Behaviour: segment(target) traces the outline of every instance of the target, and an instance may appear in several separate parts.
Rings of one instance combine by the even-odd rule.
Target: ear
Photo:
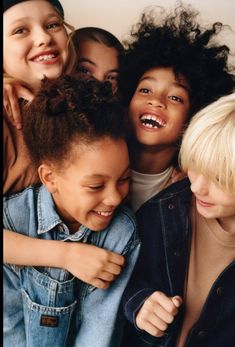
[[[54,169],[52,165],[48,164],[41,164],[38,169],[38,173],[41,181],[47,188],[50,193],[52,194],[56,192],[57,191],[57,187],[56,174]]]

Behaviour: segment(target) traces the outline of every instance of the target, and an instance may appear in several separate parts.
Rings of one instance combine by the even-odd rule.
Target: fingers
[[[154,293],[151,298],[154,302],[156,302],[167,312],[172,315],[176,315],[178,311],[178,310],[173,301],[163,293],[159,291],[158,291]]]
[[[181,306],[180,305],[182,304],[182,298],[179,296],[173,296],[175,297],[171,298],[172,301],[177,308]]]
[[[18,98],[23,98],[23,99],[28,101],[32,101],[34,97],[34,94],[28,89],[21,85],[16,84],[18,85],[15,86],[17,97]]]
[[[109,261],[114,264],[116,264],[122,266],[124,265],[125,260],[124,256],[121,255],[117,253],[109,252]]]
[[[147,322],[143,322],[142,328],[141,325],[137,324],[138,327],[142,330],[144,330],[153,336],[158,337],[160,337],[164,335],[165,333],[159,329],[154,325],[150,322],[146,321]]]
[[[22,125],[22,120],[20,108],[17,95],[16,95],[14,87],[11,85],[5,85],[4,88],[4,100],[3,102],[8,118],[7,118],[10,123],[15,126],[19,129],[21,129]]]
[[[157,337],[163,336],[166,329],[167,329],[168,325],[172,323],[174,319],[174,317],[178,312],[178,307],[181,305],[182,301],[181,297],[177,296],[172,298],[167,296],[163,293],[159,291],[156,291],[146,300],[137,315],[136,319],[136,323],[139,328],[146,331],[150,334]]]

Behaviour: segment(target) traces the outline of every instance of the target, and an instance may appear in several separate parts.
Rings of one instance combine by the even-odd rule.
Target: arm
[[[62,268],[70,272],[81,280],[98,288],[107,289],[112,282],[120,273],[124,264],[124,257],[120,255],[95,246],[83,243],[73,242],[65,242],[50,240],[42,240],[30,237],[4,229],[4,262],[12,264],[30,266],[48,266]],[[49,253],[51,257],[47,257]]]

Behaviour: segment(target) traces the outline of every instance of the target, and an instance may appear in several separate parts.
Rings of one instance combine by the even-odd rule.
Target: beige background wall
[[[167,8],[174,8],[176,1],[174,0],[61,0],[65,10],[65,17],[69,23],[73,25],[77,28],[85,26],[98,26],[110,31],[121,40],[126,37],[132,25],[137,22],[144,8],[148,6],[157,5],[163,6]],[[201,23],[205,25],[216,21],[220,21],[231,26],[233,32],[226,30],[220,35],[220,41],[228,45],[234,54],[235,54],[235,0],[184,0],[184,3],[190,4],[200,11]],[[235,62],[235,55],[230,61]]]

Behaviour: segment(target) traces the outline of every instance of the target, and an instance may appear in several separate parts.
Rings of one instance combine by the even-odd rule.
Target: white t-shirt
[[[141,205],[166,187],[169,183],[173,170],[173,166],[171,166],[162,172],[157,174],[146,174],[140,173],[132,169],[132,179],[130,187],[130,194],[131,206],[134,212],[135,212],[139,209]]]

